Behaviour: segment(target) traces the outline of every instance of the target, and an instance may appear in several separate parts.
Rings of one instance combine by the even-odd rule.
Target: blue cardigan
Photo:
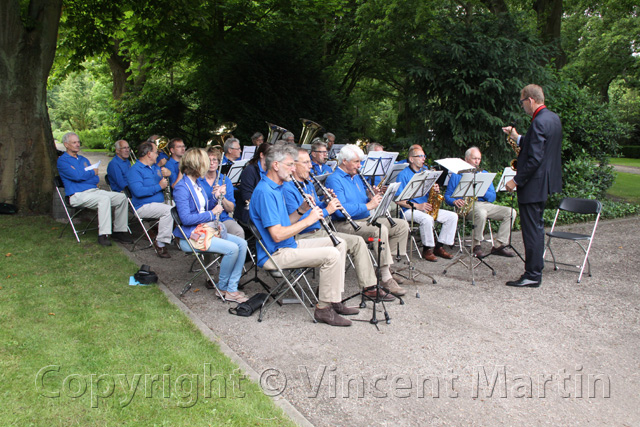
[[[180,219],[183,225],[182,226],[187,238],[189,237],[198,224],[209,222],[215,220],[215,215],[210,211],[216,206],[217,202],[212,193],[206,194],[204,189],[202,189],[206,201],[203,214],[199,212],[200,206],[196,192],[197,191],[189,177],[185,176],[181,181],[176,184],[173,192],[173,196]],[[176,226],[173,233],[175,237],[184,238]]]

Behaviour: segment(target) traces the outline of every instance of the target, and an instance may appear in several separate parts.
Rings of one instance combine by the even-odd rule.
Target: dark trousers
[[[546,201],[533,203],[519,203],[520,217],[523,241],[525,250],[525,278],[538,281],[542,279],[542,271],[544,267],[544,261],[543,257],[544,251],[544,242],[545,236],[543,215]]]

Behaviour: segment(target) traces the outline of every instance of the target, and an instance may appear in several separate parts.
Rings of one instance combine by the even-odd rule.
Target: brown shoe
[[[314,314],[314,319],[321,323],[325,323],[332,326],[351,326],[352,322],[349,320],[342,317],[334,310],[332,306],[322,309],[316,307]]]
[[[509,250],[504,245],[501,246],[496,248],[495,247],[491,249],[491,254],[494,255],[506,257],[516,257],[515,253]]]
[[[405,278],[404,278],[397,273],[392,271],[391,273],[394,280],[399,284],[401,284],[405,282]]]
[[[445,250],[443,246],[437,247],[439,248],[434,249],[433,254],[442,258],[448,259],[452,259],[453,257],[453,255],[452,255]]]
[[[394,301],[395,299],[396,298],[392,295],[381,289],[380,292],[380,300],[386,302]],[[369,288],[365,289],[364,295],[369,298],[373,299],[377,299],[378,295],[376,290],[374,286]]]
[[[354,315],[359,313],[358,309],[354,307],[349,307],[345,305],[341,302],[336,302],[338,303],[332,303],[332,307],[336,313],[340,314],[341,315]]]
[[[434,254],[433,248],[425,248],[423,249],[422,258],[428,261],[435,262],[437,261],[437,257]]]
[[[395,296],[402,296],[406,294],[406,290],[398,285],[396,281],[392,278],[387,281],[382,283],[381,286],[384,288],[389,290],[389,292]]]
[[[482,251],[481,245],[477,245],[473,247],[473,255],[477,257],[478,258],[483,258],[485,255]]]
[[[154,247],[159,258],[171,258],[170,254],[169,254],[166,246],[162,247],[160,247],[158,246],[156,241],[154,241]]]

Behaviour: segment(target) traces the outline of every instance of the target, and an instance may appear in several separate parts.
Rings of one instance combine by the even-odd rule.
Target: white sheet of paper
[[[474,166],[458,158],[447,158],[443,159],[436,160],[434,161],[453,173],[458,173],[471,171],[475,169]]]
[[[89,166],[85,167],[85,171],[93,170],[98,168],[101,162],[101,160],[96,163]]]

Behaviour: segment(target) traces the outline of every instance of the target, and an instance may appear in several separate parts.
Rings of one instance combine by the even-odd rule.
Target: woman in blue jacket
[[[207,193],[199,181],[209,169],[209,157],[202,148],[192,148],[187,151],[180,162],[180,170],[187,179],[183,179],[176,184],[173,195],[176,206],[185,234],[189,237],[199,224],[211,222],[218,218],[223,208],[216,198],[220,194]],[[223,254],[217,286],[226,300],[234,302],[243,302],[247,300],[247,296],[237,289],[246,256],[247,244],[245,240],[229,233],[225,238],[213,237],[207,252]],[[180,231],[176,228],[173,235],[178,237],[180,248],[185,251],[190,251],[188,243],[182,239]]]

